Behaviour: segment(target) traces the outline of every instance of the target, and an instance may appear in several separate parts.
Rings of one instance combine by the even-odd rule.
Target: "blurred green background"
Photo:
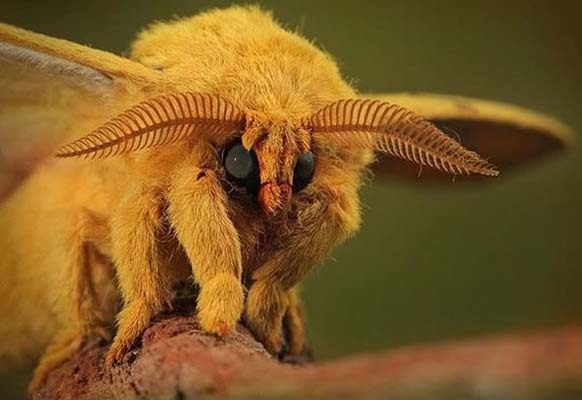
[[[333,259],[321,266],[307,281],[303,290],[309,318],[309,335],[317,356],[322,359],[358,352],[521,329],[582,323],[582,155],[577,149],[481,185],[456,185],[426,186],[396,181],[372,184],[362,191],[366,220],[359,235],[334,253]],[[576,2],[544,1],[337,1],[254,1],[273,11],[286,27],[299,30],[337,58],[345,77],[363,92],[425,91],[455,94],[512,102],[552,114],[569,123],[577,133],[582,131],[582,27]],[[230,5],[229,1],[166,0],[162,2],[105,0],[95,1],[5,1],[0,2],[0,21],[123,54],[137,31],[152,21],[190,15],[209,8]]]

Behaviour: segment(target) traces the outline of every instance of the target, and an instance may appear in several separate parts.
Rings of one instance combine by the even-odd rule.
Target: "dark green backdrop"
[[[492,183],[468,187],[451,184],[432,188],[396,182],[372,185],[364,189],[365,221],[362,231],[310,277],[304,289],[309,317],[309,335],[318,357],[326,358],[362,351],[518,329],[582,322],[582,155],[576,150],[516,173],[504,175]],[[287,27],[298,29],[336,57],[344,74],[362,91],[390,91],[417,90],[466,95],[513,102],[551,113],[567,121],[577,132],[582,132],[582,26],[576,5],[558,1],[338,1],[311,1],[263,2]],[[0,21],[122,53],[136,32],[150,21],[194,14],[203,9],[231,4],[225,1],[166,0],[162,2],[101,0],[97,1],[1,2]]]

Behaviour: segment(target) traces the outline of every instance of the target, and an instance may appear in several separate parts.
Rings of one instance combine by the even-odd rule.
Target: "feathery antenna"
[[[217,96],[206,94],[185,92],[169,94],[150,99],[140,103],[117,116],[87,135],[60,148],[55,157],[65,158],[69,157],[104,158],[158,146],[174,143],[199,135],[209,138],[215,135],[224,135],[243,128],[244,124],[244,114],[236,107],[229,102]]]
[[[434,125],[417,114],[400,106],[378,100],[364,99],[348,99],[334,102],[322,108],[304,122],[312,131],[314,135],[320,135],[347,146],[361,147],[376,151],[387,153],[399,158],[435,168],[455,175],[475,173],[490,176],[497,176],[499,172],[495,167],[476,153],[466,149],[456,141],[445,134]]]

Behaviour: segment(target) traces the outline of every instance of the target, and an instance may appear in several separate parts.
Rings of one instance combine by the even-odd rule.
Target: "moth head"
[[[319,141],[349,151],[366,149],[387,154],[456,175],[465,174],[498,175],[497,171],[489,162],[461,145],[418,114],[397,105],[377,100],[351,99],[332,102],[313,114],[299,120],[274,119],[252,111],[244,110],[216,95],[186,92],[165,95],[142,102],[120,114],[84,137],[62,147],[57,153],[57,157],[103,158],[184,141],[206,141],[224,144],[221,161],[227,177],[231,182],[255,195],[266,216],[271,217],[282,211],[294,195],[308,187],[317,172],[317,155],[312,152],[312,143]]]
[[[241,138],[234,141],[225,148],[222,159],[224,169],[227,176],[235,185],[243,187],[255,195],[266,216],[274,216],[287,206],[293,195],[303,190],[311,183],[315,170],[315,156],[310,148],[311,138],[310,132],[292,121],[283,121],[273,122],[268,118],[249,112],[246,119],[246,126]]]

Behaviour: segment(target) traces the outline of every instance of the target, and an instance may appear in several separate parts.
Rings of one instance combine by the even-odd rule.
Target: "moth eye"
[[[238,186],[246,188],[250,190],[255,190],[259,185],[259,171],[257,157],[253,151],[249,151],[244,147],[240,141],[236,141],[227,148],[223,157],[223,165],[229,180]]]
[[[315,160],[314,156],[312,152],[307,152],[300,155],[297,159],[296,164],[294,168],[293,183],[293,192],[297,192],[301,190],[307,186],[311,181],[313,177],[315,166]]]

